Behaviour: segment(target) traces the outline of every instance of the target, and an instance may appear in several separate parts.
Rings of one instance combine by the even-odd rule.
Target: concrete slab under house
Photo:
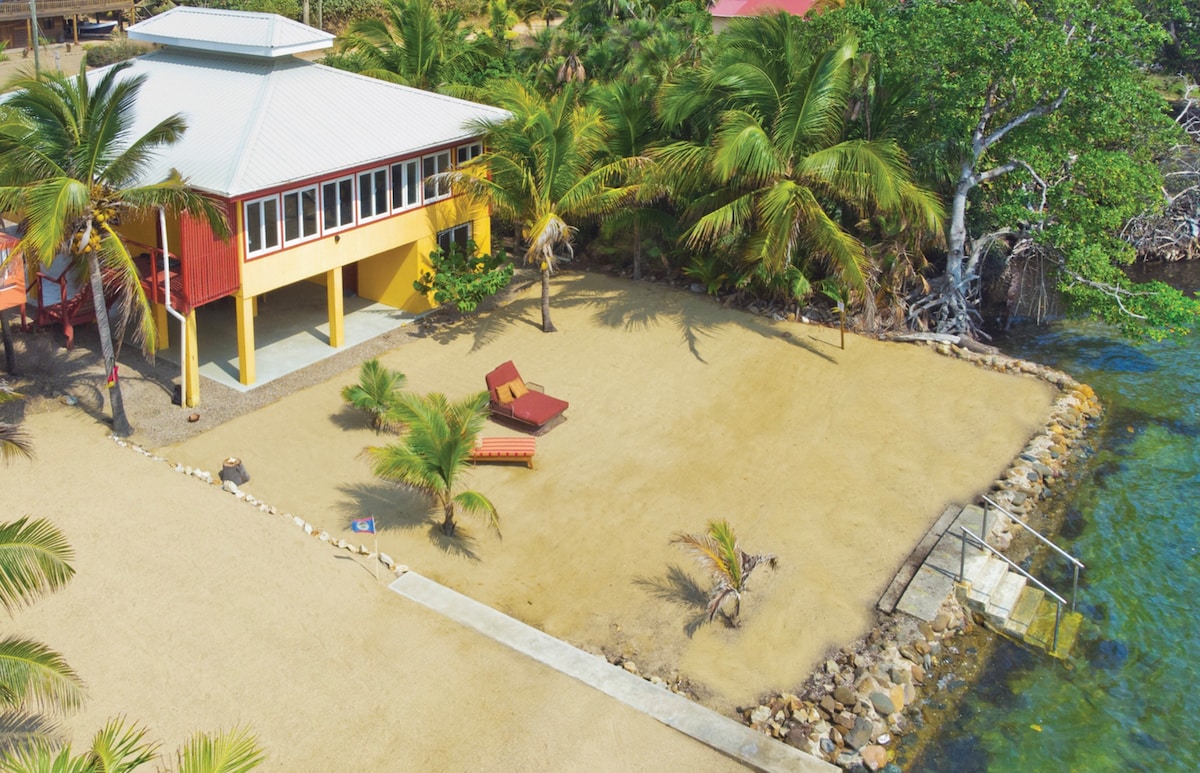
[[[147,172],[145,182],[162,179],[176,168],[194,189],[207,193],[224,206],[233,235],[218,240],[204,221],[188,212],[121,224],[120,229],[134,253],[155,311],[160,349],[175,348],[166,358],[181,361],[184,404],[198,405],[202,361],[217,380],[231,379],[236,359],[236,383],[245,389],[314,361],[299,343],[337,349],[358,341],[382,321],[395,326],[431,308],[429,301],[412,288],[436,245],[472,239],[485,251],[490,249],[490,220],[486,206],[472,205],[434,176],[478,155],[482,149],[476,122],[506,117],[499,109],[333,69],[298,57],[333,45],[332,35],[276,15],[181,6],[129,27],[129,37],[162,47],[135,59],[121,77],[144,77],[130,136],[139,136],[170,115],[180,113],[189,126],[181,140],[159,155]],[[314,290],[324,298],[324,323],[305,322],[285,335],[277,311]],[[258,299],[271,292],[272,320],[260,326]],[[364,320],[349,334],[346,316],[348,303]],[[268,366],[259,371],[259,353],[273,347]],[[293,286],[309,287],[310,292],[277,292]],[[88,76],[104,77],[105,67]]]

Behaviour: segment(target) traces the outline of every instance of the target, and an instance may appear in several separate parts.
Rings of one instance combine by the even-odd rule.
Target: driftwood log
[[[995,347],[981,343],[969,337],[960,335],[937,333],[905,333],[886,336],[885,340],[904,342],[925,342],[944,343],[961,347],[970,351],[981,354],[999,354],[1000,350]]]

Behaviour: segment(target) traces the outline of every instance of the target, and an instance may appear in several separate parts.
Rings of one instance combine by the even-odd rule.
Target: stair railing
[[[1056,611],[1051,652],[1057,650],[1058,638],[1063,606],[1067,603],[1065,599],[1031,574],[994,548],[966,527],[960,525],[959,528],[963,538],[958,581],[962,583],[965,579],[965,564],[966,548],[968,541],[979,547],[984,548],[1056,600]]]
[[[988,533],[986,526],[989,506],[998,510],[1012,521],[1018,524],[1042,542],[1054,550],[1073,565],[1073,583],[1070,606],[1071,611],[1075,611],[1080,570],[1086,567],[1080,560],[1068,553],[1030,526],[1024,521],[988,497],[983,495],[981,499],[985,502],[984,517],[985,527],[983,531],[985,538]]]

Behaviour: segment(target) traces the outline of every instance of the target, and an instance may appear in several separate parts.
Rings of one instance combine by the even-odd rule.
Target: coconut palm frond
[[[83,701],[83,685],[78,675],[66,662],[62,655],[37,641],[18,637],[5,637],[0,644],[0,702],[9,707],[19,709],[31,706],[43,711],[50,710],[64,711],[79,708]]]
[[[710,622],[730,598],[734,599],[733,610],[725,615],[728,623],[736,627],[740,610],[740,601],[750,575],[757,566],[765,563],[775,567],[777,560],[773,554],[748,554],[740,546],[735,532],[726,520],[709,522],[706,534],[679,534],[671,541],[680,545],[695,557],[703,570],[709,574],[713,581],[705,611]]]
[[[249,728],[237,728],[225,733],[196,733],[178,753],[178,773],[245,773],[259,766],[265,759],[265,753],[259,746],[256,738]]]
[[[14,521],[0,524],[0,604],[10,611],[21,604],[30,602],[65,585],[75,573],[68,562],[74,559],[73,550],[60,530],[45,519],[29,520],[26,516]]]
[[[372,359],[364,362],[361,367],[358,384],[344,386],[341,394],[344,401],[352,407],[367,414],[371,419],[372,427],[377,432],[395,426],[398,422],[395,412],[403,388],[406,382],[406,377],[403,373],[389,369],[379,363],[378,359]]]

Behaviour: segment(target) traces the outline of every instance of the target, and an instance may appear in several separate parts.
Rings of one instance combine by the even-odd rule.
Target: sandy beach
[[[443,327],[383,354],[382,362],[407,374],[409,389],[458,397],[484,389],[484,373],[512,358],[526,379],[571,402],[567,421],[538,438],[537,467],[480,465],[469,481],[499,507],[502,538],[464,516],[458,540],[442,538],[423,499],[372,478],[360,451],[382,441],[338,397],[357,368],[282,394],[276,401],[157,451],[169,459],[215,471],[226,456],[241,457],[252,477],[245,491],[344,537],[351,518],[375,516],[382,550],[429,577],[589,651],[635,660],[644,675],[685,676],[702,702],[725,713],[769,691],[797,686],[828,651],[866,632],[875,601],[906,555],[948,502],[966,502],[993,480],[1044,422],[1053,392],[1036,379],[987,372],[922,348],[850,337],[841,351],[837,330],[765,320],[680,290],[586,274],[555,277],[555,335],[540,333],[536,286],[491,314]],[[252,723],[271,753],[276,769],[401,769],[642,770],[666,758],[696,770],[721,770],[733,763],[606,698],[392,596],[366,570],[279,518],[260,514],[236,499],[111,444],[100,425],[80,410],[28,408],[40,461],[2,468],[4,512],[32,512],[60,523],[79,552],[79,575],[68,589],[16,616],[15,627],[59,647],[90,684],[91,702],[67,727],[81,737],[118,712],[144,721],[170,746],[192,730]],[[705,623],[689,633],[703,576],[671,538],[723,517],[736,528],[747,550],[777,554],[778,568],[757,570],[743,604],[741,628]],[[517,434],[491,423],[485,435]]]

